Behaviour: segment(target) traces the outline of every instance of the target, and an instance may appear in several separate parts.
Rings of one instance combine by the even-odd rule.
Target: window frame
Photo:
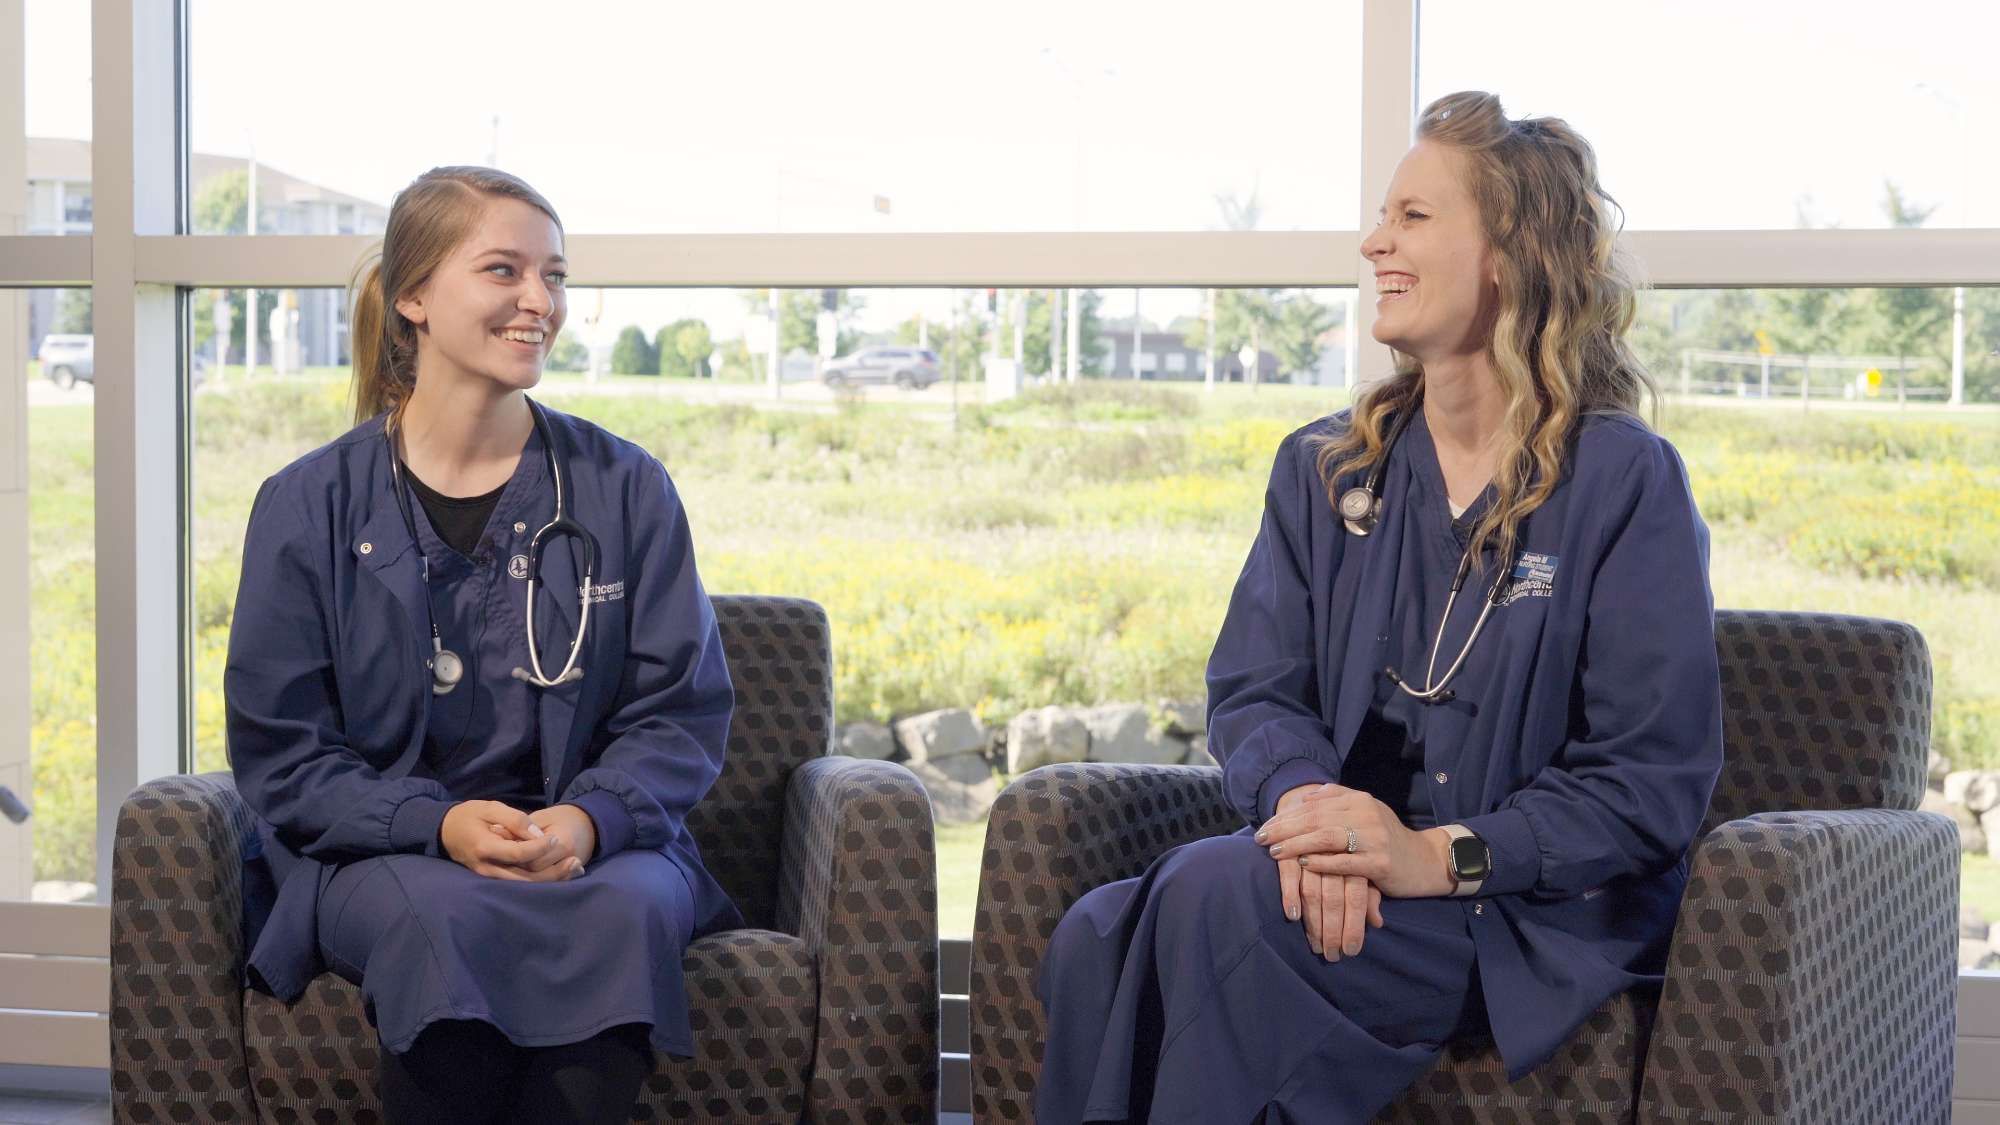
[[[187,769],[192,759],[192,559],[188,319],[191,288],[342,287],[376,239],[364,236],[199,236],[188,234],[188,0],[92,0],[92,233],[72,236],[0,234],[0,288],[86,286],[94,291],[99,882],[108,888],[111,843],[120,801],[145,780]],[[1330,231],[890,234],[587,234],[568,240],[575,286],[767,287],[1354,287],[1366,280],[1358,246],[1395,165],[1409,144],[1418,106],[1418,0],[1366,0],[1362,18],[1358,213],[1351,229]],[[2000,228],[1881,230],[1633,231],[1621,238],[1651,284],[1662,288],[2000,285]],[[1960,975],[1960,1039],[2000,1044],[2000,974],[1972,972]],[[1358,299],[1346,370],[1387,372],[1391,357],[1371,339],[1372,302]],[[1961,1070],[1957,1097],[2000,1100],[2000,1081]],[[0,122],[20,122],[18,84],[0,94]],[[179,544],[171,567],[150,546],[170,536]],[[23,0],[0,0],[0,15],[21,25]]]

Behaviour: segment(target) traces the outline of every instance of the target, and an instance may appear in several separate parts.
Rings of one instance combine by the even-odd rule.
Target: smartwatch
[[[1447,861],[1448,871],[1456,883],[1450,897],[1461,897],[1475,895],[1491,872],[1490,851],[1484,841],[1470,830],[1459,824],[1447,824],[1442,827],[1449,838]]]

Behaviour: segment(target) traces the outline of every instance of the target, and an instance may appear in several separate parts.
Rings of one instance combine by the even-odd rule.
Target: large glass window
[[[1632,229],[1866,228],[1911,225],[1923,215],[1931,226],[2000,227],[2000,166],[1989,143],[2000,104],[2000,77],[1991,65],[1990,46],[2000,35],[2000,9],[1941,0],[1911,0],[1892,9],[1856,2],[1731,3],[1726,0],[1608,5],[1564,0],[1521,6],[1462,0],[1424,0],[1421,6],[1420,104],[1452,91],[1478,88],[1500,94],[1510,115],[1548,114],[1568,119],[1596,146],[1605,184],[1627,209]]]
[[[13,689],[25,691],[25,706],[0,708],[0,849],[0,900],[86,901],[96,899],[97,774],[93,410],[94,347],[88,290],[0,291],[0,300],[50,309],[51,330],[36,337],[14,336],[7,378],[25,380],[26,414],[4,444],[25,438],[27,478],[0,486],[0,539],[8,543],[0,568],[10,588],[28,590],[27,599],[8,599],[6,632],[24,628],[25,650],[0,653]]]
[[[1990,406],[1944,408],[1952,362],[1953,291],[1946,289],[1660,291],[1646,295],[1633,340],[1670,398],[1661,423],[1686,460],[1697,500],[1712,532],[1711,578],[1717,606],[1852,613],[1908,621],[1923,631],[1934,664],[1931,793],[1926,805],[1950,813],[1963,825],[1963,906],[1984,920],[2000,920],[2000,837],[1988,838],[1978,809],[1947,801],[1949,772],[2000,769],[2000,655],[1990,624],[2000,618],[2000,415]],[[2000,289],[1965,291],[1964,379],[1969,402],[2000,402]],[[1961,946],[1965,968],[2000,966],[1984,941]]]
[[[26,207],[22,233],[33,235],[89,234],[92,222],[91,87],[90,5],[57,0],[26,0],[24,11]],[[13,143],[14,138],[0,138],[0,143]]]
[[[1046,705],[1136,704],[1155,717],[1161,700],[1181,701],[1183,721],[1202,712],[1202,670],[1229,588],[1257,522],[1270,456],[1285,432],[1343,403],[1348,291],[1222,290],[1215,299],[1215,393],[1204,393],[1211,351],[1204,290],[1144,290],[1114,290],[1077,292],[1079,380],[1067,381],[1067,339],[1068,293],[982,290],[780,291],[776,299],[783,390],[774,398],[768,377],[772,296],[765,290],[625,290],[572,292],[570,320],[537,396],[642,443],[662,458],[685,498],[706,583],[713,592],[787,593],[819,600],[833,616],[838,720],[867,727],[933,709],[965,708],[996,733],[1017,713]],[[221,675],[249,505],[264,477],[353,425],[344,357],[300,344],[287,374],[269,358],[293,353],[289,340],[263,340],[256,372],[242,371],[240,337],[229,342],[195,400],[199,769],[223,768]],[[969,935],[983,823],[941,828],[946,933]],[[242,309],[242,293],[196,293],[197,353],[215,355],[219,336],[201,337],[202,307]],[[268,293],[272,308],[314,309],[343,296],[337,289]],[[1135,329],[1144,355],[1180,356],[1177,370],[1128,369]],[[1197,732],[1161,730],[1160,754],[1183,760]],[[1004,752],[970,771],[986,777],[1007,766]],[[829,305],[829,351],[820,352],[819,321]],[[1257,365],[1244,363],[1254,332]]]
[[[1360,5],[1309,0],[1250,0],[1223,13],[1197,2],[1080,4],[1043,0],[987,7],[879,0],[858,4],[668,5],[635,1],[578,9],[552,21],[546,8],[513,1],[484,5],[475,17],[453,6],[364,0],[339,12],[238,0],[191,0],[192,145],[197,198],[211,178],[259,167],[259,233],[334,231],[328,212],[351,204],[366,225],[413,176],[438,163],[488,163],[521,175],[559,205],[571,232],[1065,231],[1194,230],[1256,224],[1265,229],[1354,229]]]

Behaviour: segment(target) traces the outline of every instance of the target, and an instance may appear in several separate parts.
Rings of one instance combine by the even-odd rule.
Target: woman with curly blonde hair
[[[1460,92],[1427,106],[1363,250],[1379,296],[1374,336],[1397,352],[1397,369],[1340,412],[1296,431],[1278,448],[1263,517],[1208,665],[1210,740],[1244,830],[1171,850],[1140,877],[1093,890],[1070,910],[1054,935],[1037,984],[1051,1023],[1037,1104],[1040,1121],[1365,1122],[1417,1079],[1451,1039],[1491,1035],[1515,1080],[1542,1064],[1607,997],[1658,982],[1694,839],[1721,764],[1720,690],[1707,571],[1708,538],[1678,454],[1640,416],[1653,384],[1625,342],[1635,290],[1614,248],[1618,217],[1587,143],[1559,118],[1508,119],[1493,95]]]

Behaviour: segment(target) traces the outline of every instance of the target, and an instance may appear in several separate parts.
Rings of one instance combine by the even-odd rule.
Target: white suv
[[[94,336],[86,334],[52,334],[44,337],[37,355],[44,374],[63,389],[71,388],[79,381],[94,382]]]

